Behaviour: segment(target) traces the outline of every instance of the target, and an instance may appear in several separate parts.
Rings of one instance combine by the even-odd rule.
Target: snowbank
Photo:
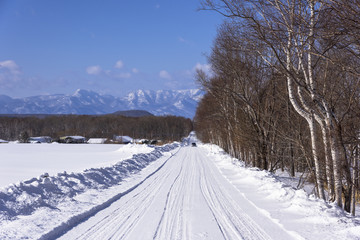
[[[314,197],[314,195],[309,195],[302,189],[297,189],[281,181],[274,175],[266,171],[261,171],[256,168],[245,168],[244,163],[226,154],[222,149],[215,145],[206,145],[199,146],[207,149],[210,155],[215,158],[215,163],[219,169],[224,175],[241,193],[246,198],[257,208],[275,222],[290,231],[297,232],[306,239],[360,239],[360,220],[359,216],[353,217],[342,210],[333,203],[328,203]]]

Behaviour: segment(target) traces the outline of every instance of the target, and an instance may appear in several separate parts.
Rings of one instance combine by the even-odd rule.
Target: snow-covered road
[[[240,194],[234,186],[220,173],[218,169],[206,154],[204,148],[184,147],[166,161],[164,165],[156,171],[144,181],[112,204],[74,227],[64,234],[60,239],[202,239],[293,239],[293,235],[282,228],[260,212]]]

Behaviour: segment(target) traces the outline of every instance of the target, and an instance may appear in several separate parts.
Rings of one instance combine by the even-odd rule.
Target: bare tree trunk
[[[355,216],[356,209],[355,211],[356,202],[357,182],[356,180],[358,175],[358,167],[359,155],[359,151],[358,146],[356,146],[355,153],[355,155],[353,159],[352,168],[353,168],[352,175],[353,182],[352,184],[352,188],[351,205],[351,215],[354,216]]]
[[[262,162],[261,166],[263,170],[268,170],[268,167],[267,154],[268,156],[267,151],[267,145],[264,141],[264,139],[262,143],[261,154]]]
[[[252,152],[250,152],[252,159],[252,165],[253,167],[257,167],[257,163],[258,157],[256,153],[256,150]]]
[[[341,125],[336,128],[337,129],[336,133],[339,140],[340,146],[340,151],[342,162],[342,168],[344,176],[346,180],[347,191],[343,194],[345,199],[344,204],[344,210],[350,213],[351,211],[351,205],[352,185],[353,183],[351,171],[351,165],[352,163],[348,161],[347,151],[344,144],[342,137],[341,129]]]
[[[330,136],[330,144],[332,157],[333,161],[334,179],[335,200],[335,201],[339,207],[343,207],[342,198],[342,167],[340,153],[339,149],[341,148],[340,143],[338,138],[336,135],[336,130],[334,125],[328,118],[327,121],[327,126],[329,130]]]
[[[325,160],[326,166],[326,172],[327,182],[329,194],[329,201],[331,201],[331,202],[335,200],[334,185],[334,179],[333,164],[331,156],[329,149],[328,133],[326,127],[323,122],[320,125],[322,132],[323,141],[324,147]]]
[[[294,151],[294,147],[292,142],[289,142],[290,160],[290,173],[292,177],[295,177],[295,166]],[[288,120],[291,132],[294,132],[293,127],[292,123],[291,125],[290,110],[290,104],[288,100],[287,103],[287,120]]]
[[[323,175],[322,169],[318,156],[318,151],[316,135],[316,124],[314,115],[312,115],[312,116],[308,122],[310,130],[312,149],[312,151],[315,168],[315,174],[318,191],[319,197],[320,198],[325,200],[324,185],[323,179],[324,173]]]
[[[290,146],[290,172],[292,177],[295,177],[295,168],[294,153],[293,145],[291,142],[289,148]]]

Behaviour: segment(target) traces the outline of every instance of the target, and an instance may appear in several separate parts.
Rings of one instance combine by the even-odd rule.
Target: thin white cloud
[[[124,68],[123,67],[124,65],[122,61],[120,60],[118,60],[115,64],[115,66],[114,67],[118,69]]]
[[[6,60],[0,62],[0,89],[12,89],[17,88],[20,83],[22,79],[21,78],[22,73],[20,70],[19,66],[12,60]]]
[[[211,69],[211,65],[209,64],[203,64],[197,63],[194,68],[196,70],[210,71]]]
[[[167,71],[163,70],[159,72],[159,77],[161,78],[170,80],[171,78],[171,76]]]
[[[213,74],[211,67],[211,64],[202,64],[198,63],[194,66],[193,71],[201,70],[205,73],[210,76]]]
[[[91,66],[87,67],[86,72],[90,75],[99,75],[102,71],[101,67],[98,65],[94,66]]]
[[[187,39],[181,36],[179,36],[178,39],[179,42],[186,45],[190,46],[194,46],[194,43],[191,41],[190,41]]]
[[[27,92],[30,90],[33,91],[42,91],[45,85],[47,87],[47,83],[44,79],[37,77],[24,77],[20,67],[19,67],[15,61],[11,60],[0,61],[0,90],[5,91],[8,93],[17,94]]]
[[[131,73],[121,73],[116,76],[119,78],[130,78],[132,76]]]
[[[140,71],[136,68],[134,68],[133,67],[132,72],[136,74],[137,73]]]
[[[179,37],[178,40],[181,42],[186,43],[187,42],[183,37]]]
[[[7,60],[0,62],[0,69],[3,70],[8,71],[10,73],[14,75],[19,75],[21,73],[20,70],[19,66],[12,60]]]

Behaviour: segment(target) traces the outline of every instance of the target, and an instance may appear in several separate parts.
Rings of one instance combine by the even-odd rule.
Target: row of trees
[[[179,141],[188,135],[192,129],[192,120],[181,117],[169,116],[164,116],[158,117],[154,116],[138,117],[128,117],[112,115],[97,116],[81,115],[62,115],[56,116],[54,115],[43,118],[31,117],[0,117],[0,138],[8,140],[18,140],[27,136],[49,136],[55,139],[62,136],[75,135],[80,135],[89,138],[107,138],[112,139],[114,135],[127,135],[134,138],[159,139],[165,141]]]
[[[242,159],[256,167],[273,171],[279,168],[286,168],[294,176],[295,171],[310,173],[315,184],[318,197],[325,200],[327,189],[329,201],[335,201],[337,205],[354,214],[356,191],[359,187],[359,180],[360,96],[359,82],[360,78],[360,20],[360,0],[202,0],[202,8],[219,12],[228,19],[219,29],[209,61],[212,66],[213,73],[209,76],[199,70],[197,76],[199,81],[208,92],[197,109],[195,129],[202,140],[219,144],[231,154]]]

